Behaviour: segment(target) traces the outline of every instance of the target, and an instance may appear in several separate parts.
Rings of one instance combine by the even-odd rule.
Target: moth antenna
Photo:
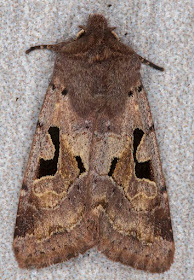
[[[86,27],[82,25],[78,25],[79,28],[84,30],[85,31],[86,31]]]
[[[112,31],[111,32],[116,39],[119,40],[119,38],[117,34],[115,33],[117,32]]]
[[[155,69],[160,71],[164,71],[164,68],[156,65],[156,64],[153,63],[140,56],[138,56],[142,63],[143,63]]]
[[[82,29],[76,34],[76,39],[80,38],[82,35],[83,33],[84,35],[85,31],[86,30]]]
[[[34,46],[30,48],[27,50],[26,49],[26,54],[28,54],[32,51],[33,51],[37,49],[45,49],[52,50],[54,47],[54,45],[37,45],[39,46]]]

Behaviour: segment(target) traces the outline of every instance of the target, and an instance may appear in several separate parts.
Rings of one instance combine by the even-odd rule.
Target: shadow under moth
[[[88,20],[86,26],[82,26],[75,40],[71,39],[54,45],[44,45],[32,47],[26,53],[36,49],[48,49],[56,53],[56,60],[52,80],[48,88],[40,114],[22,186],[16,222],[13,247],[16,258],[21,268],[35,267],[40,268],[64,261],[83,253],[93,246],[112,260],[146,271],[159,273],[168,270],[173,261],[174,251],[174,246],[167,192],[161,166],[155,132],[147,97],[141,81],[140,72],[141,63],[145,63],[158,70],[164,70],[136,54],[134,50],[119,41],[113,27],[109,27],[105,18],[101,15],[91,15]]]

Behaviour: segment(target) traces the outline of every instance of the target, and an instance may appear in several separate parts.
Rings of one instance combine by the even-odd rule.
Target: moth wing
[[[25,174],[21,191],[16,222],[14,240],[13,246],[16,258],[21,268],[31,266],[40,267],[47,266],[51,264],[61,262],[84,252],[94,245],[95,235],[95,231],[90,221],[85,214],[86,197],[85,188],[88,166],[88,159],[84,151],[87,150],[90,143],[91,134],[88,128],[83,130],[84,120],[80,118],[73,112],[64,80],[59,80],[60,76],[58,72],[59,65],[55,69],[52,82],[49,86],[40,114]],[[78,130],[82,127],[82,131]]]
[[[97,197],[102,205],[105,205],[100,216],[99,245],[98,249],[108,257],[113,260],[122,262],[124,264],[130,265],[137,269],[141,269],[152,272],[162,272],[168,270],[173,261],[174,251],[174,245],[167,192],[161,166],[156,137],[150,110],[146,94],[140,81],[137,86],[131,89],[125,111],[118,122],[121,131],[117,143],[114,139],[113,146],[111,143],[112,159],[112,163],[108,176],[99,176],[96,184],[98,185],[98,193],[94,193],[92,197]],[[104,158],[109,156],[104,151]],[[103,197],[103,204],[99,197]],[[115,120],[112,125],[117,125]],[[103,191],[100,195],[100,189]]]

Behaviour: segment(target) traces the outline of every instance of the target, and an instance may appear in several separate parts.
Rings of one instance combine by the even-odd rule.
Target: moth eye
[[[119,159],[116,157],[114,157],[112,161],[108,175],[108,176],[112,176],[116,167],[117,163]]]
[[[82,29],[77,33],[76,37],[76,40],[79,39],[85,35],[85,33],[86,33],[84,29]]]

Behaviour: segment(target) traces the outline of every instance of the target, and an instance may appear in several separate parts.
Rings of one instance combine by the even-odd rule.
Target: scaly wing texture
[[[49,87],[46,96],[40,115],[22,187],[16,223],[15,235],[13,247],[20,267],[41,267],[66,260],[81,253],[96,245],[101,252],[111,259],[134,267],[152,272],[162,272],[168,269],[173,261],[174,247],[167,192],[161,166],[153,123],[146,94],[140,80],[140,60],[133,50],[119,42],[115,37],[103,16],[95,15],[89,18],[86,30],[78,40],[47,47],[57,51],[57,57],[52,82]]]
[[[152,272],[162,272],[168,270],[173,261],[174,251],[174,246],[167,192],[161,166],[153,123],[146,94],[140,80],[135,87],[131,88],[124,112],[120,117],[111,121],[109,125],[112,131],[106,137],[99,134],[94,142],[93,154],[97,154],[94,163],[96,167],[96,172],[93,176],[93,183],[94,185],[92,195],[94,205],[98,205],[100,224],[98,249],[111,259],[134,267]],[[113,163],[109,167],[108,177],[104,174],[107,159]],[[99,126],[102,121],[102,117],[99,117]]]
[[[95,219],[91,220],[86,213],[87,197],[86,183],[89,166],[88,151],[90,145],[92,132],[83,119],[75,115],[71,107],[67,93],[66,85],[61,82],[59,83],[55,74],[53,80],[48,89],[39,118],[26,171],[23,182],[18,209],[13,248],[20,267],[28,267],[32,266],[41,267],[66,260],[83,252],[94,245],[97,239],[97,231],[95,225]]]

